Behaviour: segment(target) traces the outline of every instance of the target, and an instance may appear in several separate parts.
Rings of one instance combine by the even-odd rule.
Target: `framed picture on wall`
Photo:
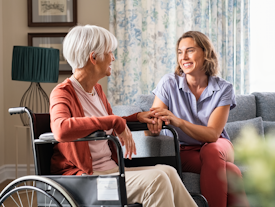
[[[31,27],[52,27],[73,26],[77,24],[77,0],[27,0],[28,2],[28,26]]]
[[[72,74],[72,70],[70,66],[67,62],[63,56],[63,50],[62,43],[67,33],[28,33],[28,46],[42,47],[59,49],[59,57],[60,61],[59,66],[59,74]]]

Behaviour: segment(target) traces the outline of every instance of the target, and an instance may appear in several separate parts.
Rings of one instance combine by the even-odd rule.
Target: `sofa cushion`
[[[242,121],[238,121],[232,122],[226,124],[225,128],[230,138],[232,143],[233,143],[235,139],[239,136],[242,129],[246,126],[251,126],[255,128],[257,132],[260,136],[264,137],[264,135],[263,122],[261,117],[255,117],[257,118]]]
[[[193,173],[189,172],[183,172],[182,174],[183,182],[188,191],[194,193],[201,193],[200,190],[200,174]]]
[[[263,123],[264,131],[265,135],[273,133],[271,134],[275,134],[275,122],[267,121],[263,121]]]
[[[261,116],[264,121],[275,121],[275,93],[273,92],[264,92],[258,93],[260,92],[254,92],[256,93],[252,93],[256,98],[257,112],[256,116]]]
[[[131,105],[117,105],[112,107],[113,114],[120,116],[128,116],[138,112],[142,112],[142,111],[139,107]]]
[[[236,98],[237,106],[233,109],[231,110],[229,114],[228,121],[226,122],[240,121],[245,120],[252,119],[256,117],[256,105],[255,96],[253,95],[237,95]]]
[[[138,95],[136,100],[135,105],[141,108],[143,112],[144,111],[149,111],[149,110],[151,107],[153,103],[154,99],[155,96],[153,95]]]

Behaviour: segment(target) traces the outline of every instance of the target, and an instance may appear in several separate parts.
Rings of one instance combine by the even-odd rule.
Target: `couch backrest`
[[[155,96],[153,95],[139,95],[138,94],[137,99],[135,103],[135,105],[141,108],[143,112],[144,111],[149,111],[149,110],[151,107],[154,101]]]
[[[236,98],[237,106],[231,110],[230,111],[228,119],[227,123],[228,122],[240,121],[245,120],[252,119],[256,117],[256,105],[255,96],[250,94],[248,95],[236,95]]]

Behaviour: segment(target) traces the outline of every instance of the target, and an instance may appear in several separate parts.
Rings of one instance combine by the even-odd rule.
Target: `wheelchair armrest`
[[[127,125],[131,132],[132,131],[141,131],[148,130],[147,124],[146,123],[136,122],[127,122]],[[163,121],[163,126],[165,126],[165,125]]]
[[[137,131],[148,130],[147,124],[146,123],[136,122],[128,122],[126,123],[128,127],[130,130],[131,131]]]
[[[106,139],[106,133],[107,132],[99,130],[101,131],[96,131],[92,133],[86,137],[77,139],[78,140],[74,140],[74,142],[81,141],[88,141],[99,140]],[[39,136],[39,139],[37,139],[36,138],[35,143],[39,144],[48,143],[58,143],[57,139],[56,141],[52,132],[46,132],[48,133],[44,133]]]
[[[92,133],[89,136],[75,140],[72,142],[85,141],[91,141],[102,140],[106,140],[106,139],[111,141],[115,144],[117,152],[118,158],[118,163],[120,176],[122,176],[122,178],[125,174],[123,155],[121,145],[117,137],[116,137],[112,135],[106,135],[106,132],[104,131],[96,131]],[[56,141],[52,132],[47,132],[49,133],[44,133],[39,136],[39,139],[35,139],[34,142],[36,144],[42,144],[51,143],[53,144],[58,143],[60,142]]]

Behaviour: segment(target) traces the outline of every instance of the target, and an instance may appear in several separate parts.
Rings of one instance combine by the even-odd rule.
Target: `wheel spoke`
[[[45,190],[46,192],[46,182],[44,185]],[[45,199],[45,205],[43,206],[46,206],[46,196]]]
[[[20,207],[13,197],[12,195],[11,197],[12,199],[17,206]]]
[[[26,190],[26,193],[28,204],[29,207],[31,207],[30,204],[28,192],[27,188]],[[24,185],[27,186],[26,182],[24,182]]]
[[[31,207],[33,206],[33,202],[34,198],[33,200],[34,195],[34,191],[32,191],[31,202]],[[32,186],[35,187],[36,180],[35,182],[34,180]]]
[[[21,199],[21,198],[18,192],[17,193],[18,199],[21,205],[21,207],[23,207],[23,205]]]
[[[60,204],[64,204],[62,203],[66,200],[65,199],[64,197]]]
[[[52,195],[54,197],[55,192],[55,188]],[[52,200],[51,200],[49,204],[49,207],[51,206]]]
[[[33,203],[34,191],[32,191],[31,203],[31,207],[33,206]]]

